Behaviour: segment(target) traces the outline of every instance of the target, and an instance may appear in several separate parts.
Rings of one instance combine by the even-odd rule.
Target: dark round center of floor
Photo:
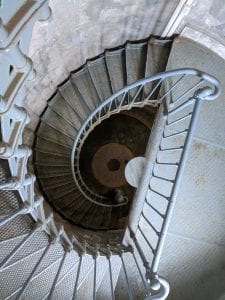
[[[119,170],[120,166],[120,164],[119,160],[115,159],[112,159],[108,161],[107,166],[110,171],[115,171]]]

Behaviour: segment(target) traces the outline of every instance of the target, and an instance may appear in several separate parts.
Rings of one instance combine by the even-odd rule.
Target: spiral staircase
[[[47,1],[39,0],[30,4],[25,2],[21,8],[4,3],[3,7],[6,17],[0,25],[2,65],[2,72],[7,75],[1,88],[0,116],[1,120],[0,173],[0,299],[162,299],[166,299],[169,294],[169,284],[160,274],[159,265],[168,230],[200,112],[201,107],[217,98],[221,90],[220,82],[213,76],[194,68],[171,68],[177,40],[152,36],[143,40],[131,41],[105,51],[70,73],[49,99],[36,128],[32,160],[30,148],[23,144],[23,131],[30,120],[27,110],[22,106],[24,95],[23,83],[35,77],[31,61],[27,56],[34,21],[48,19],[51,13]],[[140,148],[140,143],[135,135],[138,150],[133,150],[128,142],[119,140],[110,134],[109,125],[118,133],[114,122],[130,122],[131,127],[133,118],[140,123],[145,149]],[[124,183],[106,185],[111,175],[115,182],[119,178]],[[25,10],[25,14],[14,24],[11,19]],[[111,161],[118,163],[115,167],[108,167]],[[95,140],[102,134],[101,144]],[[123,292],[117,289],[122,281]],[[96,149],[90,152],[94,144]]]

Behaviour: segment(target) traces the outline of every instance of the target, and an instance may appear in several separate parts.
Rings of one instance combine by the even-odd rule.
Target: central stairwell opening
[[[109,243],[110,229],[114,238],[116,229],[120,241],[122,241],[135,192],[135,188],[128,184],[125,177],[125,167],[130,160],[138,156],[144,156],[157,109],[158,104],[153,102],[149,103],[142,101],[146,95],[155,85],[146,85],[145,90],[139,92],[137,88],[133,89],[122,100],[122,96],[118,97],[108,110],[98,115],[98,120],[92,124],[84,136],[78,152],[74,154],[74,142],[83,124],[100,104],[112,95],[130,84],[148,76],[165,70],[172,41],[153,37],[144,40],[128,42],[124,45],[111,49],[106,50],[103,54],[89,60],[83,66],[71,73],[70,77],[63,82],[48,102],[48,105],[43,113],[36,133],[34,161],[35,170],[40,189],[51,206],[65,220],[83,229],[92,230],[97,231],[102,230],[107,231],[107,243]],[[160,87],[159,84],[150,98],[156,100]],[[129,104],[132,98],[134,103]],[[118,104],[122,101],[122,105]]]

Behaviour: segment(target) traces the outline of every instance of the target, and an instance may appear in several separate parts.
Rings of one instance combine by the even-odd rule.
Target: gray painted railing
[[[91,130],[107,117],[122,110],[140,106],[160,104],[161,107],[150,140],[146,153],[147,162],[141,183],[137,189],[129,221],[129,227],[123,243],[127,246],[120,245],[115,248],[109,245],[89,245],[78,241],[75,236],[69,237],[61,226],[56,225],[52,215],[46,216],[43,206],[43,198],[35,193],[34,188],[35,176],[28,173],[26,165],[31,150],[22,144],[22,132],[29,119],[27,111],[20,106],[24,82],[34,76],[31,60],[27,57],[31,36],[27,34],[26,28],[33,26],[36,19],[45,20],[50,16],[48,1],[42,0],[30,2],[24,0],[20,7],[15,8],[5,2],[0,2],[2,14],[0,22],[0,55],[4,76],[0,84],[0,110],[1,130],[0,159],[8,161],[11,177],[7,182],[0,182],[0,190],[17,190],[21,199],[19,209],[1,217],[0,226],[7,225],[19,215],[30,214],[38,224],[28,235],[24,236],[20,243],[4,258],[0,265],[0,272],[4,271],[15,256],[36,232],[44,230],[49,236],[49,240],[37,262],[23,285],[6,298],[8,299],[13,296],[21,300],[28,285],[40,276],[36,271],[53,244],[60,242],[64,247],[63,256],[53,263],[59,262],[58,268],[48,293],[44,298],[52,299],[57,287],[78,264],[72,299],[75,299],[79,286],[79,278],[84,255],[91,255],[93,259],[94,276],[93,281],[93,299],[95,299],[96,291],[96,278],[98,270],[98,257],[105,255],[109,267],[111,299],[115,299],[111,259],[115,255],[120,257],[126,281],[128,295],[129,299],[133,299],[132,288],[129,281],[129,276],[123,254],[129,251],[140,276],[147,299],[165,299],[168,294],[168,285],[164,279],[158,277],[157,271],[167,230],[171,218],[189,149],[199,113],[201,100],[214,100],[220,93],[220,84],[215,78],[198,70],[188,69],[176,70],[158,74],[139,81],[123,89],[102,103],[89,117],[81,128],[75,141],[71,161],[74,178],[79,187],[81,182],[78,163],[81,147]],[[178,136],[183,132],[169,133],[169,126],[190,117],[190,122],[184,132],[186,136],[182,146],[169,148],[163,146],[166,139],[172,136]],[[200,78],[197,84],[186,90],[173,101],[169,102],[175,90],[187,75]],[[166,212],[162,213],[155,208],[147,198],[147,193],[156,193],[167,202]],[[158,155],[161,151],[181,151],[180,161],[175,163],[161,162]],[[59,279],[68,251],[75,251],[79,256],[79,262],[72,265],[70,269]],[[157,174],[156,165],[170,165],[176,167],[175,178],[169,180]],[[156,178],[167,181],[171,184],[171,190],[169,196],[153,189],[151,181]],[[161,228],[157,229],[155,224],[144,213],[143,208],[146,203],[162,220]],[[155,247],[142,229],[141,219],[145,218],[149,226],[157,235],[157,240]],[[176,113],[193,104],[191,112],[176,121],[171,119]],[[154,258],[150,261],[139,239],[142,234]],[[13,28],[9,32],[7,24],[16,15],[20,15]],[[150,98],[160,86],[161,96],[158,100]],[[156,83],[147,93],[149,83]],[[84,192],[82,187],[82,193],[89,197],[88,190]],[[143,266],[139,265],[138,254]],[[204,85],[204,88],[199,89],[199,85]],[[206,87],[209,83],[213,89]],[[192,91],[192,98],[188,96]],[[11,16],[5,19],[4,15]],[[174,81],[177,76],[181,77]],[[145,278],[143,273],[144,266]],[[133,97],[130,96],[132,91]]]
[[[219,83],[215,78],[201,71],[193,69],[180,69],[178,70],[174,70],[161,73],[142,79],[122,89],[101,103],[88,117],[82,125],[74,141],[71,157],[71,168],[76,185],[85,198],[96,204],[104,206],[112,206],[107,197],[97,194],[90,189],[85,182],[82,177],[79,164],[81,150],[84,143],[89,134],[94,130],[94,128],[104,120],[108,118],[113,114],[117,114],[124,110],[129,110],[135,107],[143,107],[147,105],[155,106],[167,101],[168,95],[172,93],[176,89],[180,88],[189,75],[200,79],[198,81],[186,90],[182,89],[182,94],[177,101],[181,101],[182,100],[193,91],[195,91],[201,84],[212,84],[215,88],[213,95],[208,95],[207,100],[213,100],[218,96],[219,90]],[[157,89],[163,90],[165,88],[164,92],[159,99],[152,99]],[[167,90],[165,87],[171,80],[176,80]],[[119,206],[127,204],[127,201],[121,203],[112,205],[115,206]],[[161,136],[159,132],[156,134]],[[148,89],[150,85],[152,88]],[[159,130],[157,127],[155,130]]]

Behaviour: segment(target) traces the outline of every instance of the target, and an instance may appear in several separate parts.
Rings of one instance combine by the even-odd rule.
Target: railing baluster
[[[164,218],[166,216],[160,212],[153,206],[147,201],[146,200],[146,204],[156,212],[160,217]]]
[[[111,296],[111,300],[115,300],[114,288],[113,283],[112,269],[111,260],[111,253],[109,247],[108,249],[108,253],[107,257],[109,268],[110,284]]]
[[[181,82],[186,75],[187,74],[183,74],[169,89],[164,93],[164,95],[159,98],[160,103],[163,99],[165,99],[166,96],[169,95],[170,92]]]
[[[97,255],[95,256],[94,257],[94,271],[93,286],[93,300],[96,300],[96,285],[97,271],[97,259],[98,259]]]
[[[178,168],[174,184],[172,188],[169,204],[166,211],[166,216],[164,219],[160,233],[160,237],[157,243],[156,248],[156,253],[153,259],[151,269],[152,267],[153,272],[157,272],[160,259],[167,231],[168,231],[169,223],[172,215],[176,200],[178,192],[179,187],[181,183],[182,177],[187,159],[192,140],[194,130],[196,126],[201,105],[202,101],[212,92],[210,88],[207,87],[202,89],[198,90],[194,96],[193,101],[195,100],[195,104],[193,110],[192,118],[191,118],[189,130],[187,134],[185,142],[183,151],[181,155],[179,168]]]
[[[169,111],[168,116],[169,117],[170,117],[178,113],[184,109],[194,104],[195,100],[193,98],[181,104],[177,107]]]
[[[147,223],[153,230],[156,234],[158,237],[159,235],[160,234],[150,221],[148,219],[142,211],[142,215],[145,220]]]
[[[57,271],[55,277],[51,288],[49,294],[47,298],[49,300],[53,299],[53,296],[55,289],[59,276],[64,264],[66,257],[68,253],[68,250],[66,250],[62,258]]]
[[[140,276],[145,289],[147,292],[147,285],[143,275],[140,267],[134,252],[134,250],[130,253],[132,253],[133,257],[134,260],[138,270]]]
[[[48,242],[48,244],[42,254],[38,261],[35,265],[32,271],[27,279],[24,283],[16,298],[16,300],[22,300],[22,297],[26,289],[33,277],[36,271],[41,263],[48,252],[52,244],[52,242]]]
[[[127,288],[129,300],[133,300],[133,297],[129,281],[127,272],[123,256],[123,250],[121,250],[119,254],[119,255],[121,259],[123,269],[126,281]]]
[[[189,118],[191,118],[192,114],[192,113],[193,112],[189,113],[186,115],[181,117],[174,121],[170,122],[169,123],[167,118],[166,125],[167,127],[175,125],[178,123],[179,125],[179,123],[184,121],[185,120]]]
[[[81,254],[80,257],[79,264],[78,266],[76,278],[73,292],[72,300],[76,300],[76,296],[77,292],[78,284],[80,273],[81,267],[83,256],[83,254]]]
[[[186,96],[192,91],[196,89],[198,86],[204,82],[204,79],[200,79],[196,84],[191,87],[181,95],[172,102],[171,104],[176,104]]]
[[[148,240],[144,233],[140,227],[139,225],[138,228],[138,229],[143,237],[147,244],[151,250],[153,254],[155,254],[155,250]]]

